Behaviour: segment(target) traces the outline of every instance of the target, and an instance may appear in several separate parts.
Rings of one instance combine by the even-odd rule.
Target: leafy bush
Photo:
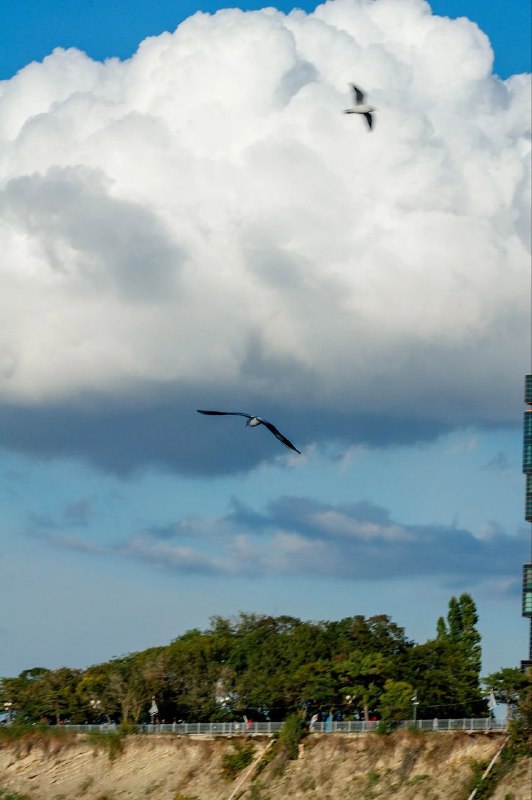
[[[306,736],[308,731],[308,727],[299,714],[291,714],[285,721],[279,732],[272,737],[272,743],[264,754],[258,766],[257,773],[261,773],[267,767],[271,765],[272,774],[277,777],[283,774],[288,760],[297,760],[299,753],[299,743]]]
[[[238,773],[246,767],[252,762],[255,748],[252,742],[243,742],[236,739],[233,743],[233,752],[224,754],[222,758],[222,775],[228,780],[234,780]]]
[[[390,733],[391,729],[388,723],[384,720],[379,720],[375,728],[376,734],[381,735],[385,735]]]
[[[521,690],[521,694],[517,707],[517,717],[510,723],[508,740],[500,753],[500,757],[484,780],[479,777],[475,785],[477,787],[476,800],[487,800],[492,794],[497,785],[509,771],[515,763],[521,759],[529,757],[530,753],[530,741],[532,733],[532,678],[528,675],[528,682]]]
[[[297,760],[299,751],[299,743],[307,734],[308,729],[306,724],[299,714],[292,714],[287,717],[279,733],[278,747],[285,751],[287,759],[292,760]]]
[[[516,718],[510,723],[509,732],[509,749],[512,755],[516,758],[525,757],[530,754],[530,743],[532,736],[532,672],[529,672],[525,678],[527,682],[521,689],[521,693],[517,708]]]
[[[138,733],[138,726],[134,723],[130,721],[127,721],[123,719],[120,723],[119,728],[119,732],[123,735],[132,735]]]

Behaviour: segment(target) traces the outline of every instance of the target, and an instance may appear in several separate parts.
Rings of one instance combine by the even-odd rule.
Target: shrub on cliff
[[[228,780],[234,780],[241,770],[247,767],[252,761],[255,748],[251,741],[243,742],[237,739],[233,741],[233,752],[225,753],[222,758],[222,775]]]

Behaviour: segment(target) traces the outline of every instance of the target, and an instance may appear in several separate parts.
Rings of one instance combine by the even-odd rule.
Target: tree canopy
[[[233,720],[244,715],[253,719],[283,719],[295,711],[333,713],[338,717],[405,719],[413,713],[414,693],[418,701],[417,717],[449,717],[482,716],[488,713],[479,682],[481,652],[475,604],[469,594],[450,600],[447,620],[438,620],[436,638],[420,645],[408,639],[404,630],[385,615],[369,616],[356,615],[336,621],[303,621],[294,617],[241,613],[235,618],[213,617],[208,630],[191,629],[167,645],[125,655],[83,670],[34,668],[0,680],[0,702],[10,702],[19,720],[28,722],[69,720],[73,723],[113,721],[131,723],[147,720],[152,698],[156,698],[160,721],[186,720],[200,721]]]

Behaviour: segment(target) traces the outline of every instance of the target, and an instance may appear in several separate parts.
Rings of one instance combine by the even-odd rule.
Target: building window
[[[525,378],[525,402],[532,404],[532,374],[528,374]]]
[[[523,589],[532,591],[532,564],[523,564]]]
[[[523,616],[532,617],[532,591],[524,592],[523,599],[523,609],[522,614]]]

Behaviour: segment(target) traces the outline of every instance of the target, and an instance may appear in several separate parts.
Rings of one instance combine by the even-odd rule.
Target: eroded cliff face
[[[32,800],[232,800],[356,800],[467,800],[474,771],[487,764],[503,743],[502,735],[481,733],[419,734],[405,731],[386,736],[372,734],[352,735],[311,735],[300,744],[298,761],[284,761],[281,753],[274,755],[262,769],[257,769],[270,742],[267,738],[253,738],[254,762],[232,782],[223,777],[223,756],[234,752],[234,741],[224,738],[212,739],[159,735],[125,737],[121,752],[112,753],[79,736],[70,741],[19,743],[0,750],[0,787],[6,792],[16,793]],[[494,800],[530,800],[530,762],[519,762],[502,780],[493,794]]]

